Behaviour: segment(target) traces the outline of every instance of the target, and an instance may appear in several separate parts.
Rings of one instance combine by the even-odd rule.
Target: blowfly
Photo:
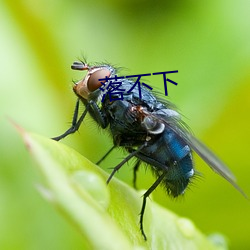
[[[170,196],[175,197],[183,194],[189,184],[195,173],[194,164],[192,157],[192,151],[194,151],[216,172],[228,181],[239,191],[244,195],[242,191],[235,181],[235,177],[222,161],[215,156],[208,148],[191,134],[181,119],[180,115],[176,110],[173,104],[156,96],[154,93],[143,86],[135,85],[135,81],[127,78],[117,77],[117,70],[112,66],[107,64],[90,66],[84,62],[74,62],[71,68],[74,70],[84,70],[88,72],[85,77],[74,85],[73,90],[78,98],[76,104],[71,127],[63,134],[52,139],[58,141],[78,130],[87,113],[89,113],[96,123],[103,129],[108,129],[112,135],[113,141],[113,146],[102,159],[103,160],[114,148],[119,147],[125,148],[128,154],[113,170],[107,181],[108,184],[116,172],[127,162],[132,158],[137,158],[134,168],[134,185],[136,178],[136,172],[142,163],[146,163],[151,169],[156,177],[156,181],[150,186],[148,190],[144,193],[140,215],[140,229],[145,240],[146,236],[143,226],[143,219],[147,198],[155,189],[161,183]],[[116,84],[119,84],[120,91],[111,91],[111,85],[99,79],[115,79]],[[85,107],[84,112],[79,115],[79,109],[80,101]],[[112,95],[112,100],[110,97],[110,92]]]

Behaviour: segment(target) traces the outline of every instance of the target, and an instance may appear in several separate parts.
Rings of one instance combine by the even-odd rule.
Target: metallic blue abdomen
[[[141,150],[137,157],[152,166],[153,171],[155,175],[160,176],[164,172],[166,173],[165,177],[162,183],[166,189],[169,194],[175,197],[183,193],[189,183],[190,179],[194,174],[192,157],[190,147],[177,136],[174,132],[166,128],[162,134],[156,136],[149,145]]]

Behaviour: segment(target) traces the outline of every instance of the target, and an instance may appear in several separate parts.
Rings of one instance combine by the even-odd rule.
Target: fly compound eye
[[[103,79],[107,77],[108,78],[110,77],[111,73],[108,69],[104,68],[102,68],[90,74],[87,84],[87,87],[90,92],[92,92],[96,90],[103,85],[101,84],[106,82],[105,81],[99,81],[99,79]]]
[[[88,72],[86,76],[81,80],[74,85],[73,89],[77,96],[78,96],[86,100],[88,100],[90,93],[96,90],[102,86],[102,82],[103,84],[108,80],[99,81],[99,79],[105,79],[110,77],[111,73],[111,71],[104,67],[90,67],[86,64],[79,62],[74,62],[71,67],[72,69],[77,70],[88,70]]]

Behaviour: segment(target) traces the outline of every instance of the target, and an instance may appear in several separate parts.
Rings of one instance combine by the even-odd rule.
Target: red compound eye
[[[110,77],[111,73],[108,69],[103,68],[103,69],[98,70],[91,74],[88,80],[87,85],[88,90],[91,92],[95,91],[97,89],[103,85],[101,84],[106,82],[104,81],[100,82],[99,79],[102,79],[106,77]]]

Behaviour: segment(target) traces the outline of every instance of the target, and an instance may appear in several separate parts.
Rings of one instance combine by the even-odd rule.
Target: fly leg
[[[62,135],[52,138],[54,140],[58,141],[62,139],[70,134],[71,134],[77,131],[79,128],[82,122],[88,111],[88,105],[85,110],[80,117],[78,121],[77,122],[78,117],[79,107],[79,98],[76,103],[71,127],[64,133]]]
[[[98,165],[111,153],[116,146],[114,146],[116,145],[112,146],[111,150],[110,148],[109,150],[97,163],[96,161],[96,165]]]
[[[143,219],[146,205],[146,201],[147,197],[151,194],[162,181],[166,174],[166,172],[163,172],[163,174],[161,174],[149,189],[144,193],[143,197],[143,201],[141,210],[140,215],[140,229],[142,234],[144,238],[144,240],[147,240],[147,238],[143,228]]]
[[[102,128],[105,128],[107,126],[107,122],[105,118],[106,118],[99,108],[95,102],[91,101],[90,100],[86,106],[86,108],[84,111],[81,115],[78,121],[79,106],[80,100],[78,99],[76,103],[71,127],[64,133],[61,135],[57,137],[51,138],[54,140],[58,141],[62,139],[70,134],[75,133],[79,128],[81,124],[87,113],[88,112],[90,112],[95,117],[96,121],[100,124]]]
[[[141,163],[140,159],[139,161],[138,159],[133,169],[133,186],[136,190],[137,189],[136,186],[137,172]]]
[[[107,185],[108,184],[116,172],[128,161],[133,157],[148,144],[146,143],[144,143],[144,144],[140,146],[137,150],[135,150],[128,155],[125,159],[114,168],[107,181]]]
[[[88,105],[87,107],[80,117],[78,121],[77,122],[78,117],[79,107],[79,98],[76,103],[71,127],[64,133],[62,135],[52,138],[54,140],[58,141],[62,139],[70,134],[71,134],[77,131],[79,128],[82,122],[88,111]]]

